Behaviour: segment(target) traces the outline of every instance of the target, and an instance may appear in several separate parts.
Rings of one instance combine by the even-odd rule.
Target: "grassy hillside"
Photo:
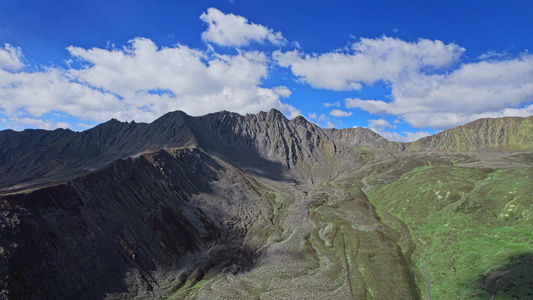
[[[435,135],[424,138],[412,143],[406,145],[410,151],[416,151],[437,149],[458,152],[481,151],[521,151],[533,149],[533,117],[521,118],[515,117],[493,119],[487,118],[474,121],[463,126],[461,126],[441,132]]]
[[[382,211],[387,211],[406,223],[411,231],[413,241],[417,244],[417,251],[414,256],[421,271],[427,274],[426,283],[429,287],[431,299],[487,299],[494,295],[499,299],[531,299],[532,295],[533,274],[531,272],[531,261],[533,230],[533,184],[533,168],[510,168],[495,170],[483,168],[467,168],[451,165],[422,166],[404,174],[396,181],[375,189],[368,193],[369,200]]]

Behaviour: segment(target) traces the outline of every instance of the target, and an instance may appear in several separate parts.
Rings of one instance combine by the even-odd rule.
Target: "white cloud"
[[[76,117],[88,117],[100,121],[106,120],[113,117],[113,112],[120,111],[121,107],[116,96],[93,89],[79,83],[70,81],[68,72],[63,70],[52,68],[47,68],[42,71],[34,72],[30,73],[26,72],[18,72],[16,73],[0,70],[0,89],[3,91],[0,94],[0,111],[8,117],[21,117],[21,114],[26,113],[34,117],[39,117],[46,113],[54,111],[60,111]]]
[[[412,126],[420,128],[431,127],[437,129],[451,128],[482,117],[523,116],[532,114],[533,92],[533,56],[525,52],[518,58],[501,60],[508,55],[491,51],[479,57],[483,61],[460,64],[460,59],[465,49],[455,44],[446,44],[437,40],[420,39],[416,42],[407,42],[396,38],[383,37],[374,39],[362,38],[352,45],[352,51],[335,51],[319,55],[309,55],[296,50],[288,52],[276,51],[273,56],[281,66],[288,67],[300,80],[309,84],[313,87],[340,91],[359,90],[378,81],[384,81],[391,89],[390,100],[350,98],[346,99],[346,108],[359,108],[372,114],[383,115],[394,115]]]
[[[378,100],[346,99],[346,106],[350,108],[358,108],[374,114],[388,114],[400,116],[404,121],[416,127],[423,128],[429,126],[439,129],[443,129],[461,125],[479,118],[488,117],[519,116],[533,115],[533,55],[524,54],[519,58],[503,61],[486,61],[464,64],[458,69],[446,74],[428,74],[418,73],[393,81],[391,85],[393,100],[389,102]]]
[[[380,100],[364,100],[357,98],[348,98],[345,100],[345,104],[347,108],[359,108],[373,114],[378,114],[382,115],[387,113],[386,108],[387,102]]]
[[[387,120],[383,119],[376,119],[372,120],[368,120],[369,128],[373,130],[384,130],[382,129],[388,128],[395,129],[396,127],[396,125],[394,125],[390,124]]]
[[[23,55],[21,49],[17,47],[13,47],[13,46],[9,44],[5,44],[3,49],[0,47],[0,69],[11,71],[15,71],[19,70],[24,66],[22,62]]]
[[[316,113],[309,113],[308,116],[309,117],[308,119],[316,124],[320,127],[327,128],[335,128],[335,126],[333,122],[331,122],[329,117],[325,114],[324,113],[319,115]]]
[[[0,69],[0,112],[10,118],[32,117],[37,118],[49,112],[61,112],[80,119],[99,122],[114,118],[125,121],[132,120],[148,122],[169,111],[181,110],[193,115],[201,115],[215,111],[228,110],[240,113],[255,113],[261,110],[276,108],[292,116],[299,114],[298,110],[287,104],[281,102],[280,97],[290,97],[290,90],[282,86],[270,89],[259,86],[268,74],[268,60],[264,53],[253,51],[242,51],[235,55],[209,54],[180,45],[169,47],[158,48],[150,39],[136,38],[127,46],[121,49],[112,49],[68,47],[69,53],[87,67],[79,69],[72,68],[66,69],[50,67],[41,71],[25,72],[14,72]]]
[[[93,127],[96,125],[92,124],[78,123],[77,122],[77,127],[79,128],[88,129]]]
[[[318,118],[317,121],[322,122],[329,121],[329,119],[325,114],[321,114]]]
[[[339,109],[333,109],[330,113],[331,116],[338,117],[347,117],[352,115],[353,113],[351,112],[343,111]]]
[[[323,103],[324,106],[329,108],[330,107],[339,107],[340,105],[340,101],[337,101],[333,103]]]
[[[449,67],[456,63],[465,50],[455,44],[446,44],[437,40],[420,39],[416,42],[411,43],[399,39],[384,36],[376,39],[361,38],[359,42],[353,44],[350,53],[344,53],[336,51],[318,55],[306,55],[296,50],[287,52],[275,51],[273,56],[281,66],[289,67],[296,76],[313,87],[341,91],[362,89],[363,84],[371,84],[380,80],[393,81],[410,73],[428,69],[437,69]]]
[[[286,98],[290,97],[292,93],[292,91],[286,87],[284,86],[278,86],[280,87],[276,87],[272,88],[273,91],[281,97]]]
[[[285,43],[285,40],[280,32],[274,32],[273,30],[258,24],[250,23],[246,18],[232,14],[225,14],[219,10],[214,8],[208,8],[207,13],[203,13],[200,17],[200,19],[208,24],[208,29],[202,33],[202,38],[204,41],[213,43],[224,46],[246,46],[253,42],[258,42],[260,43],[269,42],[275,45],[281,45]]]
[[[397,132],[384,131],[378,130],[372,130],[374,131],[383,137],[389,140],[399,142],[411,142],[415,141],[419,139],[430,135],[429,133],[424,131],[410,132],[404,132],[401,134]]]
[[[55,122],[52,120],[45,120],[37,118],[25,117],[19,118],[15,117],[8,120],[2,118],[2,122],[5,123],[6,128],[18,129],[25,128],[29,127],[42,129],[51,130],[58,128],[68,128],[71,126],[64,122]]]
[[[502,59],[508,56],[508,53],[504,52],[499,52],[492,50],[489,51],[479,56],[478,55],[478,59],[482,60],[501,59]]]
[[[403,142],[411,142],[430,135],[429,133],[424,131],[412,132],[402,132],[402,133],[386,131],[392,129],[396,129],[397,126],[392,124],[384,119],[372,119],[368,121],[368,128],[385,138],[392,141]]]

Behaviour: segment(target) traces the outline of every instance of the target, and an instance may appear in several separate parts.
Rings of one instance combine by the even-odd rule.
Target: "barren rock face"
[[[85,132],[28,130],[22,132],[0,131],[0,298],[5,299],[152,299],[157,298],[226,299],[247,298],[284,299],[304,298],[309,299],[415,299],[442,294],[455,281],[470,278],[462,273],[475,272],[459,263],[470,258],[452,245],[467,245],[472,239],[466,228],[481,228],[486,232],[498,232],[502,227],[528,231],[532,227],[527,211],[528,177],[531,173],[531,118],[482,120],[409,144],[391,142],[366,129],[324,130],[300,117],[288,121],[278,110],[243,116],[227,112],[191,117],[181,112],[171,112],[150,124],[109,121]],[[476,277],[453,293],[464,296],[504,293],[491,282],[485,290]],[[481,257],[479,278],[487,277],[496,260]],[[524,179],[507,191],[512,176]],[[442,278],[442,268],[453,270],[453,274]],[[491,218],[500,221],[489,228],[487,224]],[[481,223],[466,224],[463,219],[477,220]],[[494,188],[484,197],[488,183]],[[432,257],[447,257],[443,263]],[[526,243],[521,253],[528,252]]]

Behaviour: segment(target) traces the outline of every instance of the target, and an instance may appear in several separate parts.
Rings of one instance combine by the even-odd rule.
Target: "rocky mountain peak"
[[[258,119],[266,121],[270,123],[275,122],[284,122],[288,121],[284,115],[278,110],[274,108],[267,112],[262,111],[257,114],[256,116]]]
[[[533,148],[533,117],[521,118],[483,119],[407,144],[389,141],[366,128],[322,129],[300,116],[289,121],[279,110],[273,109],[267,112],[245,115],[224,111],[194,118],[181,111],[167,113],[150,124],[121,122],[114,119],[82,132],[73,132],[69,130],[28,130],[17,132],[8,130],[0,132],[0,174],[4,179],[0,184],[0,188],[20,183],[25,185],[69,178],[88,170],[102,167],[117,159],[153,152],[161,149],[197,146],[247,169],[279,163],[290,170],[306,173],[316,164],[332,166],[333,156],[338,154],[342,147],[356,147],[379,148],[413,152],[430,150],[443,151],[520,151]]]
[[[306,118],[301,115],[299,115],[297,116],[291,120],[290,121],[295,124],[297,125],[306,126],[310,123]]]

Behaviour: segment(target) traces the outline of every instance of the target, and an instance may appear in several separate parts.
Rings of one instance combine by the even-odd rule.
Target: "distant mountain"
[[[432,149],[460,152],[469,151],[524,151],[533,147],[533,117],[524,118],[483,119],[410,143],[392,142],[365,128],[333,129],[322,129],[300,117],[289,121],[278,111],[273,109],[269,112],[243,116],[233,113],[221,112],[199,117],[191,117],[180,111],[168,113],[150,124],[140,123],[124,123],[113,119],[84,132],[76,132],[60,129],[51,132],[42,130],[26,130],[22,132],[0,131],[0,175],[3,179],[0,183],[0,189],[42,184],[64,180],[101,167],[117,159],[125,158],[166,148],[197,146],[223,156],[245,166],[253,155],[255,164],[261,161],[265,167],[270,160],[282,161],[287,168],[298,163],[303,172],[309,172],[312,164],[319,162],[325,165],[335,164],[336,160],[324,161],[337,152],[337,148],[345,146],[354,147],[381,148],[414,151],[424,151]],[[306,157],[314,157],[312,162],[307,162]]]
[[[372,147],[383,147],[393,143],[387,141],[367,129],[335,131],[322,129],[300,117],[289,121],[278,111],[273,109],[269,112],[243,116],[225,111],[200,117],[191,117],[179,111],[168,113],[150,124],[140,123],[123,123],[116,120],[111,120],[86,131],[78,132],[59,130],[52,132],[27,130],[19,133],[8,131],[0,131],[0,155],[3,164],[0,168],[0,174],[4,179],[0,184],[0,188],[26,186],[64,180],[101,167],[115,160],[168,148],[196,146],[233,161],[244,168],[256,168],[256,165],[246,166],[252,162],[266,168],[272,160],[280,161],[286,169],[296,165],[307,173],[317,161],[335,163],[331,156],[336,153],[336,140],[341,145]],[[314,161],[308,162],[307,157],[312,157]]]
[[[463,126],[443,131],[435,135],[423,138],[409,145],[408,148],[413,151],[423,151],[431,149],[447,150],[459,152],[472,151],[526,151],[533,148],[533,116],[525,118],[511,117],[493,119],[489,118],[476,120]]]
[[[527,233],[533,229],[529,198],[533,173],[533,117],[523,118],[482,119],[411,143],[392,142],[365,128],[321,129],[301,116],[288,121],[278,110],[244,115],[224,111],[194,118],[180,111],[168,113],[149,124],[112,120],[82,132],[33,130],[0,132],[0,299],[178,299],[291,298],[328,299],[373,298],[377,299],[468,298],[496,296],[526,297],[531,290],[519,288],[533,278],[520,270],[528,270],[527,259],[533,251]],[[471,256],[478,251],[500,253],[493,256]],[[476,260],[476,267],[461,264]],[[497,244],[491,237],[498,236]]]

